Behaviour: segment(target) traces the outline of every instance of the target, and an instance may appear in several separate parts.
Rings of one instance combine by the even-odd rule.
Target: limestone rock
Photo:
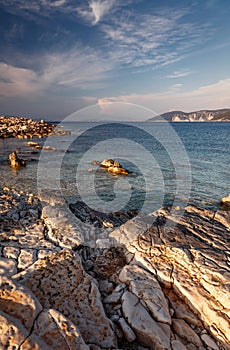
[[[146,310],[135,295],[130,292],[126,291],[122,297],[122,308],[123,314],[125,318],[129,324],[136,334],[138,339],[143,345],[147,346],[151,349],[156,350],[170,350],[170,340],[156,321],[154,321]]]
[[[230,297],[229,289],[230,283],[229,258],[228,252],[230,248],[229,239],[230,227],[229,212],[220,212],[214,213],[210,211],[192,206],[187,206],[182,217],[178,216],[177,211],[173,212],[163,209],[145,217],[132,219],[108,235],[118,244],[123,244],[135,257],[131,263],[137,264],[150,271],[157,276],[157,280],[164,286],[173,290],[178,297],[178,303],[187,304],[193,313],[186,312],[186,320],[190,323],[194,314],[194,321],[190,324],[199,325],[201,321],[212,335],[218,339],[224,348],[230,343],[229,313]]]
[[[154,276],[150,273],[140,267],[136,265],[128,265],[123,268],[118,278],[123,282],[127,283],[131,292],[137,296],[137,297],[145,302],[153,318],[157,321],[168,324],[171,324],[171,319],[169,309],[164,295],[158,282]]]
[[[43,208],[42,213],[42,217],[44,221],[47,226],[48,230],[47,234],[50,240],[56,243],[63,248],[72,248],[84,242],[84,237],[82,233],[81,229],[78,225],[77,221],[71,213],[63,206],[59,207],[55,207],[48,205]]]
[[[14,277],[28,287],[37,297],[44,308],[52,308],[60,312],[78,327],[83,338],[86,342],[96,344],[104,348],[109,348],[116,345],[116,339],[112,327],[111,321],[106,316],[101,301],[98,289],[91,276],[85,273],[82,267],[80,257],[76,254],[68,250],[62,250],[62,251],[48,256],[44,259],[39,260],[26,270]]]

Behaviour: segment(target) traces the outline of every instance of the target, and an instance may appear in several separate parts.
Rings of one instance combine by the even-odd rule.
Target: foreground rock
[[[17,168],[24,167],[26,164],[25,160],[21,159],[18,155],[16,151],[12,152],[9,156],[9,163],[12,168]]]
[[[230,284],[229,259],[229,248],[230,219],[228,210],[213,212],[193,207],[187,207],[182,219],[164,209],[144,217],[136,217],[115,228],[100,227],[100,240],[97,235],[91,236],[89,230],[96,231],[93,223],[80,226],[77,218],[69,211],[61,195],[46,191],[42,198],[45,206],[42,211],[40,200],[31,194],[18,193],[5,188],[0,195],[0,348],[30,349],[91,350],[127,349],[138,350],[150,349],[179,350],[230,350],[229,322],[230,316],[229,288]],[[107,248],[96,245],[94,241],[107,242]]]
[[[143,300],[149,315],[160,324],[170,324],[166,317],[172,309],[172,325],[168,336],[172,331],[182,343],[188,347],[191,342],[197,348],[204,346],[201,335],[204,329],[211,334],[216,340],[214,348],[230,349],[230,297],[229,288],[230,284],[229,255],[230,248],[229,235],[230,231],[229,216],[227,212],[218,212],[214,214],[207,210],[199,209],[191,206],[186,208],[184,215],[179,222],[176,216],[161,210],[156,216],[140,219],[134,219],[112,232],[109,236],[124,245],[134,255],[130,267],[125,267],[120,275],[120,280],[128,285],[129,290],[139,301]],[[148,271],[157,279],[169,305],[162,300],[158,302],[159,310],[155,310],[154,293],[148,293],[149,278],[144,270],[140,278],[139,272],[140,268]],[[142,336],[142,327],[140,322],[138,327],[135,323],[136,333]],[[168,223],[175,227],[171,229],[165,227],[166,219]],[[186,307],[188,311],[179,311]],[[149,286],[153,289],[153,281]],[[156,311],[162,315],[160,319]],[[144,229],[140,230],[141,222]],[[151,219],[156,222],[151,225]],[[159,305],[164,305],[162,311]],[[146,282],[146,287],[141,290]],[[151,341],[147,345],[151,347]],[[132,323],[130,319],[130,327]]]
[[[44,308],[51,308],[60,312],[71,320],[79,329],[83,337],[89,343],[95,344],[100,347],[109,349],[116,346],[116,340],[111,323],[106,316],[100,299],[100,295],[97,287],[92,278],[84,272],[79,256],[67,250],[64,250],[59,253],[56,253],[44,259],[39,260],[25,271],[13,277],[19,281],[34,293]]]
[[[100,164],[101,167],[105,169],[109,172],[115,175],[128,175],[129,173],[129,171],[123,168],[120,163],[115,161],[112,159],[106,159],[108,160],[103,160]]]

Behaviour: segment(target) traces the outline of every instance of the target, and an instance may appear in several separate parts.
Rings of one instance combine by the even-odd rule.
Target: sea
[[[27,145],[28,139],[0,139],[0,173],[1,187],[5,186],[30,193],[38,194],[40,190],[58,190],[62,195],[67,203],[74,203],[80,199],[91,208],[105,212],[111,212],[134,209],[144,213],[149,213],[163,206],[184,206],[190,204],[214,210],[220,208],[220,199],[230,193],[229,183],[230,177],[230,123],[220,122],[176,122],[172,123],[162,122],[137,122],[133,123],[113,122],[68,122],[58,126],[70,131],[70,135],[60,136],[51,136],[46,139],[32,138],[34,142],[52,147],[54,150],[35,150]],[[112,175],[97,164],[105,159],[114,159],[130,172],[125,176]],[[26,167],[16,170],[9,167],[8,160],[9,155],[14,150],[18,151],[19,156],[27,161]]]

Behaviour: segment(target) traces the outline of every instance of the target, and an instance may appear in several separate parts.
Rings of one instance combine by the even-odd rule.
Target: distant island
[[[162,121],[162,119],[166,121],[173,122],[229,122],[230,120],[230,109],[225,108],[227,109],[209,110],[203,110],[191,112],[175,111],[167,112],[157,116],[151,118],[146,120],[146,122],[153,122]]]

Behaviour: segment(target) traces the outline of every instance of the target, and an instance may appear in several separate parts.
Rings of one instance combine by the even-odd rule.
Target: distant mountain
[[[225,108],[227,109],[211,110],[203,110],[191,112],[175,111],[168,112],[152,118],[145,120],[148,122],[164,121],[175,122],[219,122],[230,121],[230,109]]]

